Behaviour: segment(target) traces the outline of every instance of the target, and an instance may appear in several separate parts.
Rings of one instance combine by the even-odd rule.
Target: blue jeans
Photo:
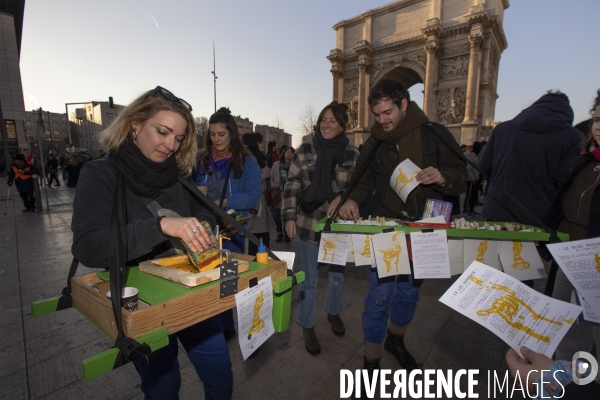
[[[400,275],[378,279],[377,270],[371,268],[370,275],[369,291],[365,301],[365,310],[363,313],[363,324],[365,340],[371,343],[382,343],[386,334],[388,323],[388,312],[391,306],[391,321],[398,326],[405,326],[412,320],[419,298],[419,287],[413,285],[413,279],[412,275]]]
[[[178,399],[181,384],[180,367],[177,357],[178,351],[177,338],[181,342],[190,360],[194,366],[203,384],[206,399],[232,399],[233,377],[228,348],[221,330],[218,318],[212,317],[169,336],[169,345],[150,354],[147,359],[142,359],[134,364],[142,380],[141,388],[144,393],[144,398],[149,400],[158,399]]]
[[[319,246],[314,244],[300,239],[301,257],[301,265],[302,269],[305,273],[305,280],[300,284],[300,288],[298,304],[298,323],[305,328],[310,328],[314,327],[316,320],[316,306],[318,275],[318,254]],[[329,314],[336,315],[341,312],[343,304],[343,287],[345,266],[341,266],[328,264],[321,264],[328,266],[329,276],[329,280],[326,297],[325,308]]]
[[[285,232],[281,218],[281,208],[271,206],[270,209],[274,222],[276,226],[276,230],[278,235],[287,236]]]

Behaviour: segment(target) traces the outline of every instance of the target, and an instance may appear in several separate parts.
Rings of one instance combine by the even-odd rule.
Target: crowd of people
[[[320,234],[315,231],[315,222],[339,210],[340,217],[355,221],[369,214],[397,219],[402,212],[421,216],[427,199],[456,199],[464,192],[463,215],[474,216],[479,192],[483,190],[483,173],[493,179],[487,185],[483,217],[497,221],[512,221],[535,225],[540,221],[571,235],[572,240],[600,236],[600,90],[595,101],[586,136],[573,126],[573,113],[567,96],[559,92],[549,92],[513,119],[499,124],[486,143],[476,142],[462,149],[450,131],[444,126],[431,121],[399,81],[384,78],[372,87],[367,101],[375,121],[360,151],[350,144],[347,136],[348,108],[334,101],[322,108],[312,135],[297,148],[273,141],[266,144],[260,132],[240,135],[230,109],[221,108],[209,118],[204,144],[197,144],[191,105],[160,86],[141,95],[123,110],[101,137],[107,156],[87,163],[79,155],[47,157],[48,184],[60,185],[58,170],[63,169],[63,182],[77,187],[72,224],[74,256],[87,267],[107,269],[109,253],[96,250],[109,248],[113,205],[123,203],[127,209],[125,230],[127,265],[137,265],[140,261],[175,254],[171,238],[179,238],[194,252],[210,247],[209,234],[217,225],[216,215],[204,204],[197,202],[177,179],[183,175],[220,208],[248,218],[247,228],[269,248],[272,230],[278,233],[275,242],[299,240],[301,269],[306,275],[299,288],[297,322],[302,326],[305,350],[316,357],[322,348],[315,331],[319,266],[327,269],[328,282],[324,307],[333,333],[341,337],[347,332],[342,318],[345,267],[318,262]],[[135,363],[146,398],[177,398],[181,382],[177,356],[179,339],[203,383],[206,398],[232,398],[233,379],[227,341],[237,335],[232,310],[228,311],[170,335],[168,346]],[[376,269],[370,270],[362,322],[364,338],[363,367],[371,377],[380,366],[383,349],[394,356],[400,368],[410,371],[420,368],[404,339],[417,307],[422,282],[411,274],[379,278]],[[402,201],[388,182],[396,165],[409,157],[421,170],[414,178],[421,184]],[[9,186],[15,181],[28,212],[36,210],[29,191],[32,176],[39,171],[19,153],[9,174]],[[524,348],[522,358],[512,349],[506,356],[510,371],[529,371],[542,365],[551,369],[553,361]],[[223,247],[234,252],[255,254],[258,249],[238,232],[223,242]],[[554,297],[567,301],[573,286],[560,270],[554,288]],[[572,398],[577,392],[563,376],[564,394],[553,386],[544,393]],[[344,204],[339,203],[353,180],[355,184]],[[505,192],[524,204],[524,210],[514,204]],[[593,337],[600,345],[600,331],[596,326]],[[158,208],[171,210],[168,216],[157,212]],[[593,383],[588,390],[597,390]]]

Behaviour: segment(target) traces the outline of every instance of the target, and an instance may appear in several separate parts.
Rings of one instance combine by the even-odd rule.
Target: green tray
[[[137,266],[135,267],[130,267],[125,270],[125,279],[124,286],[132,286],[139,289],[138,298],[151,305],[157,304],[207,287],[207,286],[218,285],[221,280],[217,280],[194,287],[188,287],[168,280],[163,278],[141,272]],[[249,270],[240,274],[240,276],[269,267],[268,265],[253,262],[249,262]],[[110,275],[108,271],[97,272],[98,278],[104,281],[110,281]]]
[[[474,221],[468,221],[478,223],[481,227],[486,222],[491,225],[499,225],[503,227],[506,224],[520,225],[529,228],[533,228],[534,232],[496,231],[471,229],[439,228],[432,228],[435,230],[446,229],[447,236],[455,238],[482,239],[513,240],[538,241],[548,241],[550,236],[544,229],[530,225],[520,224],[512,222]],[[394,226],[355,225],[345,224],[336,224],[340,217],[336,217],[331,225],[331,232],[373,234],[381,233],[387,229],[392,229],[395,231],[403,231],[407,234],[414,232],[421,232],[424,228],[409,227],[408,225]],[[324,217],[315,224],[315,232],[322,232],[328,217]],[[559,238],[563,241],[569,241],[568,234],[557,232]],[[387,218],[386,221],[391,221],[396,219],[391,218]]]

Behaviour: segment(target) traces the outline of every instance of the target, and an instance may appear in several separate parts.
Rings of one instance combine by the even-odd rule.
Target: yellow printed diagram
[[[252,323],[252,325],[248,333],[248,340],[250,340],[253,334],[259,333],[263,329],[265,325],[264,321],[260,317],[260,312],[262,309],[264,302],[264,291],[261,291],[259,295],[256,298]]]
[[[409,183],[413,182],[415,178],[419,171],[414,171],[410,176],[410,178],[404,173],[401,167],[398,167],[399,174],[396,178],[395,182],[394,189],[397,193],[400,193]],[[403,184],[402,185],[399,189],[398,186],[401,182]]]
[[[395,261],[396,272],[399,272],[399,258],[402,251],[401,245],[397,242],[397,238],[400,233],[400,230],[393,235],[392,241],[393,247],[386,249],[379,249],[379,252],[383,254],[383,259],[386,266],[386,270],[388,273],[391,272],[391,265],[392,261]]]
[[[529,268],[531,264],[522,258],[521,253],[523,249],[523,243],[519,240],[513,240],[513,251],[514,261],[511,267],[517,270],[525,270]]]
[[[326,261],[327,259],[328,254],[331,250],[331,259],[332,263],[334,261],[335,253],[336,245],[334,241],[327,239],[323,236],[321,238],[324,243],[324,253],[322,261]]]
[[[361,254],[361,256],[365,257],[366,258],[370,258],[371,256],[371,250],[370,235],[366,235],[364,243],[364,248]]]
[[[595,254],[595,259],[596,269],[599,274],[600,272],[600,254]]]
[[[482,240],[479,245],[477,252],[476,261],[483,263],[485,263],[485,253],[487,252],[488,248],[488,240]]]
[[[485,286],[485,290],[495,290],[501,293],[499,297],[494,300],[489,308],[476,311],[476,314],[480,317],[486,317],[492,315],[498,315],[508,326],[526,333],[528,335],[545,343],[550,343],[551,339],[548,335],[535,331],[534,329],[523,324],[526,315],[531,317],[535,321],[543,321],[561,327],[565,324],[573,324],[574,318],[565,319],[564,323],[547,318],[537,312],[522,299],[509,287],[505,285],[489,283]],[[471,276],[470,280],[482,289],[484,288],[484,282],[475,276]]]

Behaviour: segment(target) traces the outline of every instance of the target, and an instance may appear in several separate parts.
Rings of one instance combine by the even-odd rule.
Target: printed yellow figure
[[[523,301],[522,299],[518,298],[515,292],[505,285],[493,284],[490,289],[498,290],[507,293],[493,301],[489,309],[477,311],[477,315],[483,317],[494,314],[498,314],[509,326],[522,331],[528,335],[541,341],[547,343],[551,341],[550,337],[536,332],[530,328],[523,325],[518,319],[524,319],[523,316],[517,315],[520,306],[524,308],[531,313],[534,320],[541,320],[555,325],[562,326],[563,322],[558,322],[544,317],[540,315]],[[482,287],[483,281],[471,275],[470,280],[476,284]],[[571,323],[572,321],[564,320],[568,323]]]
[[[260,312],[264,303],[264,291],[261,291],[259,295],[257,296],[256,301],[254,307],[254,312],[252,324],[251,328],[248,333],[248,340],[252,339],[251,338],[252,334],[259,333],[263,328],[265,324],[264,321],[260,317]]]
[[[370,236],[370,235],[366,235],[363,252],[360,255],[366,258],[370,258],[371,256]]]
[[[476,261],[483,263],[485,263],[484,258],[484,256],[486,252],[488,249],[488,240],[484,240],[482,241],[481,241],[477,252]]]
[[[394,189],[397,193],[401,192],[405,186],[414,181],[415,178],[419,171],[416,171],[412,173],[410,178],[408,178],[404,173],[402,169],[403,168],[399,168],[399,173],[396,179]],[[399,183],[403,183],[403,185],[402,185],[399,190],[398,187]]]
[[[595,254],[596,270],[597,268],[598,273],[600,273],[600,254]]]
[[[378,251],[383,254],[387,273],[391,272],[391,264],[392,260],[395,260],[396,272],[399,272],[399,265],[398,267],[399,260],[399,256],[402,251],[402,246],[398,243],[394,243],[394,247],[386,250],[379,249]],[[394,235],[394,239],[395,237],[397,235]]]
[[[522,258],[520,254],[523,248],[523,243],[519,240],[513,240],[513,245],[514,263],[510,266],[514,269],[519,270],[525,270],[529,268],[530,267],[530,263],[526,261]]]
[[[333,241],[326,239],[322,237],[323,242],[325,243],[324,248],[324,254],[323,261],[326,261],[329,250],[334,250],[336,247],[336,243]],[[335,254],[335,252],[332,252],[331,261],[333,262]]]

